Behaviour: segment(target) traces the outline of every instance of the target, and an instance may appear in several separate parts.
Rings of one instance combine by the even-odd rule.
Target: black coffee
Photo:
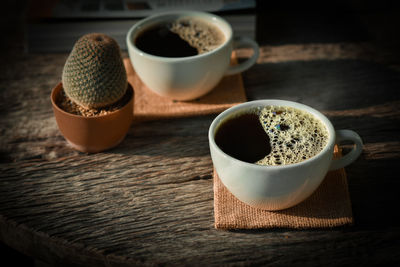
[[[181,19],[170,22],[167,22],[155,25],[145,30],[137,36],[134,41],[136,46],[141,50],[149,54],[164,57],[184,57],[193,56],[213,50],[222,44],[225,39],[224,34],[216,27],[208,23],[201,20],[191,19]]]
[[[177,34],[172,32],[167,25],[157,25],[143,32],[137,37],[135,42],[137,47],[141,50],[149,54],[164,57],[184,57],[197,55],[198,53],[197,49],[189,45],[189,43],[185,41]]]
[[[230,117],[223,121],[216,131],[215,138],[216,143],[222,151],[235,158],[246,162],[255,163],[259,165],[284,165],[297,163],[308,159],[318,154],[327,144],[329,137],[328,131],[321,121],[309,113],[292,107],[276,106],[266,106],[249,110],[245,113]]]
[[[233,118],[228,119],[221,124],[217,130],[215,136],[215,141],[219,148],[227,154],[237,159],[250,163],[254,163],[262,159],[271,152],[271,148],[268,136],[260,123],[259,114],[249,113],[237,115]]]

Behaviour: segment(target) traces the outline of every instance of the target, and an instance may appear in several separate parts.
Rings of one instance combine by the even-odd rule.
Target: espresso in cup
[[[211,51],[221,45],[225,42],[225,34],[215,26],[207,22],[200,19],[190,18],[181,18],[170,22],[164,22],[154,25],[153,25],[139,34],[134,41],[136,46],[141,50],[149,54],[162,57],[187,57],[196,55]]]
[[[210,13],[191,11],[174,11],[158,14],[141,20],[133,25],[127,34],[126,41],[130,60],[135,71],[143,84],[152,91],[160,96],[180,101],[194,100],[205,95],[215,88],[224,76],[238,74],[246,70],[256,63],[259,53],[259,48],[256,42],[245,37],[234,37],[231,25],[222,18]],[[231,65],[232,50],[237,47],[248,47],[253,49],[254,53],[251,57],[244,61]]]
[[[214,119],[210,126],[208,134],[211,156],[214,167],[218,176],[227,189],[236,197],[243,202],[253,207],[268,210],[279,210],[288,208],[296,205],[310,196],[317,188],[323,180],[328,171],[340,169],[354,162],[362,152],[362,140],[356,132],[349,130],[335,130],[329,119],[320,112],[308,106],[294,102],[282,100],[267,99],[243,103],[225,110]],[[349,141],[355,144],[347,154],[333,159],[334,146]],[[248,150],[241,150],[247,146],[252,148]],[[242,155],[251,155],[248,159]]]
[[[215,141],[222,151],[235,158],[243,161],[260,165],[279,165],[294,164],[308,159],[318,154],[326,146],[329,137],[326,128],[321,121],[311,114],[302,110],[291,107],[277,106],[264,106],[250,109],[234,115],[221,123],[215,134]]]

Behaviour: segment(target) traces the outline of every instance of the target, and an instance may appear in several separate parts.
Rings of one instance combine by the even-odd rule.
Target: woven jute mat
[[[189,101],[177,101],[160,96],[149,89],[140,79],[133,68],[129,58],[124,58],[124,64],[127,72],[128,80],[134,88],[135,93],[134,106],[134,116],[135,120],[148,120],[168,118],[185,117],[202,115],[218,113],[234,105],[242,103],[246,101],[246,97],[241,74],[225,76],[217,86],[209,93],[195,100]],[[232,64],[236,64],[237,60],[234,52],[231,60]]]
[[[335,171],[328,172],[324,180],[315,192],[308,199],[293,207],[279,211],[268,211],[254,208],[242,202],[232,195],[222,183],[214,169],[214,206],[215,228],[220,229],[245,229],[268,228],[291,228],[295,229],[324,228],[329,228],[353,224],[353,218],[346,174],[343,168]],[[334,157],[341,155],[336,146]]]

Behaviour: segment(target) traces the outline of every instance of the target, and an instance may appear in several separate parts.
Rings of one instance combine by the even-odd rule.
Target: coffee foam
[[[212,50],[218,47],[224,42],[225,38],[224,34],[218,29],[214,26],[206,22],[200,20],[183,18],[175,21],[171,23],[170,28],[171,31],[177,34],[184,40],[190,44],[193,47],[197,49],[199,54],[201,54]]]
[[[271,151],[266,157],[256,162],[259,165],[284,165],[297,163],[303,161],[312,157],[319,153],[326,145],[329,135],[325,126],[316,118],[313,115],[298,109],[290,107],[270,106],[266,106],[258,110],[260,122],[270,139]]]

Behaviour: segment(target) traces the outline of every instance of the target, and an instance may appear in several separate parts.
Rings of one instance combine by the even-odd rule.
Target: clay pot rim
[[[92,116],[88,117],[80,115],[70,113],[64,110],[57,105],[55,101],[55,94],[57,90],[58,87],[61,87],[60,91],[63,87],[62,82],[60,82],[52,89],[51,96],[50,95],[52,105],[60,112],[67,116],[89,119],[95,119],[103,117],[106,117],[117,113],[126,108],[129,104],[134,98],[134,91],[133,87],[128,80],[127,84],[128,84],[127,90],[131,89],[132,93],[132,94],[129,100],[125,105],[118,109],[114,111],[112,111],[106,114]]]

